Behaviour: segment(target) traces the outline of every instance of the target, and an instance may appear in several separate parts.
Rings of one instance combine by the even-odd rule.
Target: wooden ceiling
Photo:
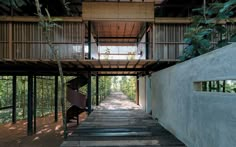
[[[141,22],[117,22],[111,21],[113,22],[107,21],[94,21],[96,22],[92,22],[94,27],[93,35],[96,40],[98,40],[100,46],[101,45],[109,45],[107,46],[118,45],[122,46],[131,45],[136,45],[137,39],[139,38],[140,34],[141,31],[142,33],[142,28],[143,28],[145,23]]]

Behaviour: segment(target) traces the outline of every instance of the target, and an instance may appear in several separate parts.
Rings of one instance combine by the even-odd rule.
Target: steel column
[[[96,106],[100,105],[99,104],[99,78],[97,74],[96,76]]]
[[[55,76],[55,86],[54,93],[55,91],[54,96],[55,96],[54,99],[54,106],[55,104],[54,111],[54,119],[56,123],[58,120],[58,76]]]
[[[136,82],[136,104],[139,105],[139,78],[138,80],[139,77],[137,75]]]
[[[88,59],[91,59],[91,36],[92,38],[91,33],[91,21],[88,21]]]
[[[16,76],[13,76],[12,87],[13,90],[12,93],[13,91],[12,96],[12,123],[15,124],[16,122],[16,94],[17,90],[16,87],[17,89],[16,80],[17,80]]]
[[[148,23],[146,23],[146,27],[145,32],[146,30],[145,34],[145,38],[146,36],[145,41],[146,55],[146,59],[149,59],[149,36],[148,27]]]
[[[91,112],[91,73],[89,70],[88,75],[88,79],[87,92],[87,98],[88,110],[89,115]]]
[[[27,126],[27,135],[29,136],[33,134],[33,128],[32,130],[33,126],[32,120],[33,110],[33,77],[34,76],[30,75],[28,77],[28,103],[27,108],[28,106],[27,113],[27,123],[28,121]]]
[[[34,80],[33,85],[34,83],[33,87],[34,87],[33,93],[34,93],[33,99],[34,97],[33,102],[33,103],[34,107],[33,105],[34,119],[33,117],[34,121],[34,126],[33,124],[34,133],[36,133],[36,129],[37,119],[37,76],[34,76]]]

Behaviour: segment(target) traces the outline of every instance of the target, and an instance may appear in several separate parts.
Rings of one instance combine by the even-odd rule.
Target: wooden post
[[[100,105],[99,104],[99,78],[97,74],[96,76],[96,106]]]
[[[55,76],[55,91],[54,89],[55,94],[54,97],[55,95],[54,99],[54,103],[55,107],[54,112],[54,119],[56,123],[58,120],[58,76]]]
[[[33,128],[34,126],[33,130],[34,128],[34,135],[36,132],[37,118],[37,77],[35,74],[34,79],[33,85],[34,84],[33,86],[34,88],[33,92],[34,96],[33,95],[34,100],[33,98],[33,106],[34,104],[33,108],[34,116],[33,120],[34,118],[34,123]]]
[[[16,80],[17,80],[15,75],[13,76],[12,87],[13,90],[12,93],[13,91],[12,96],[12,123],[15,124],[16,122],[16,96],[17,88],[16,90],[17,85],[16,84]]]
[[[137,75],[136,80],[136,104],[139,105],[139,77]]]
[[[13,51],[12,38],[13,40],[12,35],[13,37],[12,32],[12,22],[9,22],[8,25],[8,30],[9,28],[8,33],[8,49],[9,53],[8,51],[8,57],[9,59],[13,59]]]
[[[33,108],[32,110],[33,98],[33,79],[32,75],[29,75],[28,78],[28,103],[27,108],[28,106],[27,113],[27,135],[30,136],[34,133],[33,132],[32,127],[33,129],[32,122],[32,118],[33,112],[32,114]]]

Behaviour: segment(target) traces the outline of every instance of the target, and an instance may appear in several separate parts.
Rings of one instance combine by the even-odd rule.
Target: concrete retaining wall
[[[184,142],[188,147],[232,147],[236,146],[236,94],[231,94],[216,92],[205,92],[195,91],[193,85],[194,81],[224,80],[236,79],[236,44],[233,44],[206,54],[155,73],[151,76],[152,98],[152,112],[154,118],[158,118],[160,123],[167,129],[173,133],[178,138]]]

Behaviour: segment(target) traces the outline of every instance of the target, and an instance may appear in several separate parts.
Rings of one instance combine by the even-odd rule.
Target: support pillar
[[[90,115],[91,111],[91,71],[89,71],[88,74],[88,83],[87,87],[88,85],[87,90],[87,100],[88,104],[87,102],[88,106],[88,112]]]
[[[100,105],[99,104],[99,78],[97,74],[96,76],[96,106]]]
[[[15,124],[16,122],[16,97],[17,87],[16,83],[17,79],[15,75],[13,76],[12,87],[13,90],[12,93],[13,91],[12,96],[12,123]]]
[[[27,135],[30,136],[33,134],[33,125],[32,121],[33,115],[33,77],[34,76],[30,75],[28,77],[28,103],[27,108],[28,106],[27,113]]]
[[[91,59],[91,36],[92,38],[91,33],[91,21],[88,21],[88,59]]]
[[[91,111],[91,71],[88,71],[88,80],[87,95],[88,112],[90,115]],[[92,38],[91,33],[91,21],[88,21],[88,58],[90,61],[91,57],[91,36]]]
[[[33,92],[34,96],[33,97],[33,106],[34,104],[33,109],[34,115],[33,113],[34,119],[33,117],[34,123],[33,127],[34,133],[35,135],[36,131],[37,119],[37,76],[34,76],[33,89],[34,87]]]
[[[146,55],[146,59],[149,59],[149,32],[147,32],[148,30],[148,23],[146,23],[146,33],[145,38],[146,36],[145,41]]]
[[[138,80],[139,77],[137,75],[136,80],[136,104],[139,105],[139,78]]]
[[[58,120],[58,76],[55,76],[55,86],[54,93],[55,91],[54,96],[55,96],[54,99],[54,104],[55,106],[54,109],[55,107],[54,112],[54,119],[56,123]]]

